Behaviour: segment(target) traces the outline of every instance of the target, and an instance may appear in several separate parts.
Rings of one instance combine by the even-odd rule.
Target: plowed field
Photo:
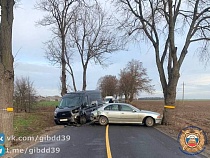
[[[177,101],[176,106],[174,110],[174,114],[173,119],[174,121],[172,125],[164,126],[166,125],[160,125],[156,126],[156,128],[173,137],[177,139],[179,132],[184,128],[188,126],[196,126],[204,130],[207,136],[208,141],[210,141],[210,101],[197,100],[193,100],[191,101],[187,101],[181,102],[183,101]],[[148,110],[158,112],[162,114],[164,105],[163,101],[143,101],[139,100],[141,101],[134,101],[133,104],[134,105],[140,109]],[[210,145],[209,142],[206,146],[207,150],[203,151],[207,154],[210,154],[209,149],[210,149]]]

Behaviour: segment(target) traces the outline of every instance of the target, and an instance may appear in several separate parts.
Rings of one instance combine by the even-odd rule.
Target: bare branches
[[[202,42],[201,44],[203,49],[199,49],[200,51],[207,52],[209,46],[210,32],[210,0],[117,0],[116,7],[126,16],[122,16],[123,20],[121,20],[120,27],[124,29],[126,34],[128,32],[130,37],[134,36],[136,38],[142,40],[149,39],[154,48],[157,66],[159,73],[165,99],[165,103],[171,105],[175,104],[176,91],[176,87],[178,82],[180,68],[184,60],[189,48],[191,43],[196,42]],[[183,32],[182,37],[177,30],[182,30]],[[177,45],[178,42],[179,44],[181,39],[183,41],[181,45]],[[203,46],[202,43],[206,43]]]
[[[192,42],[208,42],[210,38],[210,3],[206,3],[205,1],[201,1],[197,0],[193,3],[192,1],[191,4],[193,10],[185,11],[181,11],[182,14],[181,15],[188,21],[189,25],[189,27],[185,42],[184,46],[181,52],[181,54],[179,60],[179,65],[181,65],[187,52],[188,47],[189,47]]]
[[[60,32],[64,32],[64,35],[68,34],[67,33],[68,28],[71,23],[72,15],[72,8],[74,7],[73,3],[77,1],[76,0],[72,0],[66,1],[67,0],[62,1],[52,0],[47,1],[45,0],[40,0],[35,6],[36,9],[41,10],[48,13],[48,14],[44,16],[42,20],[38,21],[37,24],[44,26],[55,24],[58,27],[53,27],[52,29],[55,33],[55,28],[56,30],[58,29],[57,33],[61,36]],[[75,7],[74,9],[76,9]]]
[[[74,83],[74,78],[72,64],[72,54],[78,54],[80,58],[82,64],[83,70],[83,90],[87,89],[86,88],[86,74],[88,64],[92,60],[96,63],[103,65],[105,65],[105,59],[106,61],[105,53],[111,53],[118,50],[123,47],[120,44],[111,21],[112,17],[108,16],[102,8],[98,2],[84,3],[83,1],[73,0],[68,1],[64,0],[60,1],[56,0],[40,0],[36,7],[48,13],[38,24],[45,26],[52,25],[52,31],[55,36],[53,40],[47,42],[47,56],[48,60],[54,64],[60,64],[62,71],[62,82],[65,82],[65,75],[64,71],[67,71],[72,77]],[[76,87],[73,88],[76,90]],[[75,85],[75,83],[72,84]]]
[[[90,61],[92,60],[96,63],[103,65],[105,64],[106,57],[105,56],[106,53],[111,53],[118,50],[122,48],[122,47],[123,46],[118,43],[117,35],[114,31],[113,26],[111,22],[112,17],[108,16],[98,3],[92,5],[84,4],[86,5],[82,4],[79,5],[77,10],[73,13],[73,17],[72,24],[69,28],[69,39],[70,47],[73,49],[77,48],[76,49],[80,56],[81,61],[83,69],[83,90],[85,90],[86,86],[86,73],[87,67]]]
[[[190,43],[195,42],[203,41],[205,40],[209,41],[210,29],[210,5],[209,1],[205,0],[202,1],[198,0],[193,1],[173,0],[175,1],[167,0],[150,0],[146,1],[140,0],[120,0],[115,4],[120,4],[118,8],[122,8],[123,11],[130,15],[125,17],[124,24],[121,21],[121,25],[128,30],[130,30],[129,33],[130,37],[132,35],[136,36],[135,33],[137,33],[140,37],[142,33],[149,39],[154,47],[156,54],[156,63],[164,63],[166,55],[170,56],[168,53],[172,52],[171,56],[173,60],[167,60],[173,62],[172,67],[176,66],[176,62],[178,62],[177,68],[179,69],[183,61],[189,47]],[[176,30],[180,28],[186,31],[186,33],[183,41],[185,42],[181,50],[179,47],[180,53],[176,52],[177,50],[175,45],[176,41]],[[161,48],[159,42],[166,47]],[[186,21],[188,23],[183,23],[182,20]],[[165,37],[161,35],[168,35]],[[158,53],[163,52],[160,54]],[[180,56],[177,55],[180,54]]]
[[[47,13],[48,14],[43,17],[44,18],[37,23],[40,25],[45,26],[52,25],[52,31],[57,41],[56,47],[53,45],[55,41],[51,40],[48,44],[48,53],[47,58],[48,58],[50,62],[54,62],[54,64],[60,63],[62,72],[61,79],[62,86],[61,95],[63,95],[67,93],[66,82],[66,64],[68,63],[67,67],[68,66],[70,66],[70,63],[66,45],[67,41],[67,35],[69,31],[69,29],[72,24],[74,11],[77,10],[78,1],[76,0],[41,0],[36,4],[35,8],[43,11]],[[72,72],[70,72],[70,74],[73,78]],[[71,66],[70,69],[71,71]]]
[[[32,80],[31,82],[29,77],[22,77],[20,78],[16,78],[16,80],[14,86],[14,98],[15,102],[14,102],[16,110],[16,112],[24,111],[25,112],[30,112],[32,108],[36,101],[35,94],[36,96],[36,91],[35,89]]]

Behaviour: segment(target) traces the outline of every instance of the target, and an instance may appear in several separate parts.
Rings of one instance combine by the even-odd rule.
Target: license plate
[[[60,121],[68,121],[68,119],[60,119]]]

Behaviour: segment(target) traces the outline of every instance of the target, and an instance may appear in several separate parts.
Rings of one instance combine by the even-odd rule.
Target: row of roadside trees
[[[192,1],[184,0],[159,0],[155,1],[149,0],[118,0],[114,1],[110,0],[109,9],[112,8],[111,12],[107,12],[98,0],[91,1],[77,0],[39,0],[35,7],[47,14],[37,23],[43,26],[51,26],[53,38],[46,42],[46,56],[52,63],[61,67],[61,96],[67,92],[67,73],[71,76],[73,88],[76,92],[76,82],[74,78],[73,61],[80,61],[83,72],[83,86],[82,90],[85,90],[87,85],[86,82],[88,66],[91,61],[103,65],[106,59],[106,54],[115,52],[124,48],[124,44],[135,41],[145,41],[151,44],[155,57],[157,67],[163,92],[165,105],[175,106],[176,96],[176,90],[180,74],[181,66],[192,44],[196,43],[199,49],[193,49],[200,52],[203,60],[208,55],[209,43],[210,39],[209,35],[210,19],[209,11],[210,5],[209,0],[196,0]],[[173,110],[165,108],[164,113],[164,124],[170,124]],[[184,40],[178,45],[180,40]]]
[[[69,75],[72,82],[71,82],[70,86],[73,91],[77,91],[76,82],[74,72],[74,67],[73,65],[75,61],[81,63],[82,71],[82,90],[86,90],[87,83],[86,82],[87,74],[87,70],[90,62],[97,64],[104,65],[106,58],[106,54],[109,54],[121,49],[124,46],[121,42],[121,38],[118,38],[119,34],[117,32],[113,22],[113,15],[107,12],[97,1],[69,0],[60,0],[62,1],[54,0],[39,0],[36,5],[36,9],[41,10],[47,14],[38,23],[39,25],[44,26],[50,26],[51,28],[53,38],[45,43],[46,56],[49,61],[54,65],[61,67],[61,95],[66,94],[70,89],[67,90],[68,86],[67,82],[67,75]]]
[[[71,71],[71,67],[67,70],[67,65],[72,63],[72,57],[71,53],[77,51],[79,55],[83,69],[83,91],[86,87],[86,75],[88,64],[91,60],[102,64],[105,58],[104,53],[111,53],[120,49],[122,46],[118,40],[116,29],[109,28],[117,25],[124,40],[144,40],[151,44],[153,48],[163,92],[165,105],[175,106],[177,85],[180,75],[180,70],[185,58],[189,52],[190,46],[194,46],[193,50],[199,51],[204,60],[209,58],[204,57],[209,57],[210,25],[210,4],[209,0],[155,0],[118,0],[112,1],[115,6],[113,9],[117,14],[121,14],[114,25],[112,25],[112,17],[105,18],[104,12],[99,12],[102,10],[97,0],[92,1],[74,0],[40,0],[36,8],[48,13],[39,23],[44,26],[51,25],[54,36],[52,40],[48,44],[47,50],[50,55],[51,53],[53,58],[49,57],[54,64],[58,64],[61,68],[61,78],[62,88],[61,95],[65,94],[67,90],[66,85],[66,71],[70,72],[73,81],[73,71]],[[13,106],[14,72],[13,66],[12,43],[12,32],[14,0],[0,0],[1,17],[0,28],[0,108],[3,109]],[[4,132],[8,136],[13,135],[13,115],[0,109],[0,132]],[[164,118],[163,123],[168,124],[172,123],[173,109],[164,109]],[[91,8],[95,8],[96,12],[89,11]],[[7,147],[11,143],[6,143]],[[92,2],[89,4],[84,2]],[[181,45],[176,44],[181,42]]]

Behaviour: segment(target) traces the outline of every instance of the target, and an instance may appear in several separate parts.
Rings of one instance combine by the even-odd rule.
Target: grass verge
[[[55,126],[54,119],[53,121],[53,116],[56,104],[57,106],[58,104],[58,102],[50,102],[48,101],[44,102],[42,101],[38,103],[35,109],[30,113],[15,113],[14,116],[14,125],[13,123],[14,129],[14,135],[17,136],[30,136],[37,135],[44,129],[50,127]]]

